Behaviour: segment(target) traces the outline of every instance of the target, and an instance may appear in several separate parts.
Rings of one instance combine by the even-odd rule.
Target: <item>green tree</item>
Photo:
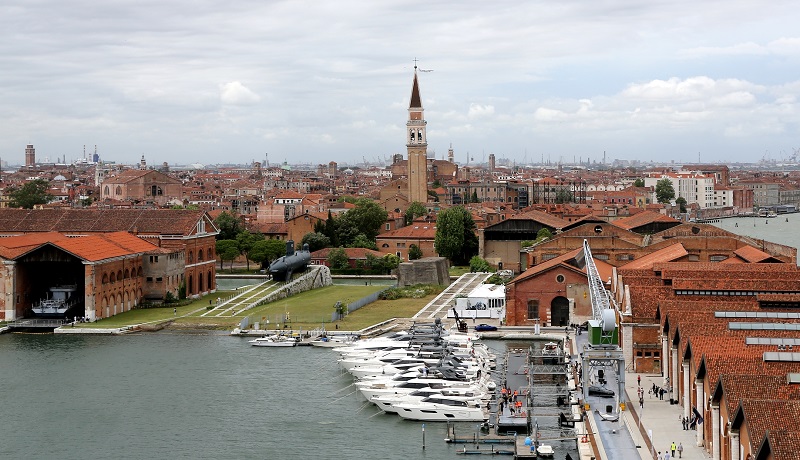
[[[383,257],[384,261],[384,266],[387,271],[387,274],[398,267],[400,262],[400,258],[394,254],[387,254]]]
[[[312,252],[328,247],[329,247],[331,242],[329,237],[322,233],[315,232],[304,235],[301,241],[301,248],[303,244],[309,244],[309,251]]]
[[[216,252],[220,259],[221,264],[220,268],[222,271],[223,267],[224,261],[228,260],[231,261],[231,269],[233,261],[240,253],[237,241],[233,239],[228,239],[226,240],[217,240],[216,245]]]
[[[536,241],[537,243],[551,238],[553,236],[549,229],[545,228],[541,228],[537,233]]]
[[[217,240],[230,240],[235,239],[241,230],[243,230],[243,226],[241,220],[235,215],[224,211],[213,221],[219,230],[219,234],[217,236]]]
[[[374,240],[370,240],[362,233],[358,234],[348,247],[353,248],[364,248],[368,249],[377,250],[376,244]]]
[[[435,236],[435,247],[440,255],[449,259],[456,265],[466,265],[471,257],[477,254],[478,242],[475,232],[475,224],[470,213],[463,206],[454,206],[438,214],[437,221],[437,228]]]
[[[9,195],[11,199],[9,206],[15,208],[33,209],[35,205],[44,204],[48,203],[52,197],[48,192],[49,186],[49,182],[43,179],[36,179],[26,183],[20,187],[12,189]]]
[[[263,270],[267,268],[270,263],[281,256],[285,255],[286,251],[286,245],[284,241],[275,239],[262,239],[254,243],[249,253],[249,255],[254,262],[258,262]]]
[[[344,249],[342,248],[334,248],[329,251],[327,260],[330,268],[335,269],[343,269],[350,268],[348,257]]]
[[[423,254],[421,249],[420,249],[418,245],[414,244],[409,245],[408,255],[408,259],[411,260],[416,260],[422,258]]]
[[[338,247],[339,245],[337,231],[337,223],[330,210],[329,209],[323,233],[330,239],[330,247]]]
[[[252,233],[245,229],[238,233],[235,240],[238,242],[240,252],[245,256],[248,272],[250,269],[249,264],[251,255],[250,253],[255,243],[264,239],[264,235],[260,233]]]
[[[658,203],[668,203],[675,198],[675,193],[673,185],[671,180],[667,178],[663,178],[656,183],[655,190],[656,195]]]
[[[488,262],[484,259],[476,255],[471,258],[469,262],[470,270],[472,272],[491,272],[493,271],[490,266]]]
[[[476,190],[473,190],[471,197],[471,202],[474,203],[478,203],[480,202]]]
[[[566,203],[574,201],[574,197],[571,191],[565,188],[561,188],[556,192],[555,199],[555,203]]]
[[[679,207],[681,213],[686,213],[687,211],[686,206],[687,202],[685,198],[681,197],[677,197],[675,201],[676,203]]]
[[[645,182],[644,179],[640,178],[639,178],[635,180],[633,184],[634,187],[643,187],[645,186]]]
[[[427,214],[427,210],[423,204],[414,200],[409,206],[405,213],[405,225],[410,225],[416,217],[419,217]]]
[[[349,246],[357,236],[361,233],[369,240],[374,241],[388,218],[388,212],[382,208],[373,200],[366,198],[360,198],[355,201],[355,207],[345,213],[337,219],[337,233],[340,245]]]

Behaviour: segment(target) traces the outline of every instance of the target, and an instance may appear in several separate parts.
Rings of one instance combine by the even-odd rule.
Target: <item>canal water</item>
[[[249,346],[245,339],[216,334],[192,334],[165,332],[112,337],[96,336],[13,334],[0,335],[0,368],[2,372],[0,458],[120,459],[171,458],[304,459],[308,458],[421,459],[456,459],[456,447],[445,443],[446,424],[427,423],[423,450],[422,424],[383,414],[353,390],[351,377],[339,370],[333,350],[310,347],[268,349]],[[471,436],[478,425],[467,423],[458,425],[459,436]],[[506,347],[499,341],[492,346]]]

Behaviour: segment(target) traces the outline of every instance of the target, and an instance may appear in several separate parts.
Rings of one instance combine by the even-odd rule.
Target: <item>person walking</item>
[[[677,447],[677,451],[679,455],[679,458],[683,458],[682,457],[683,448],[682,443],[679,443]]]
[[[640,396],[639,400],[640,406],[640,408],[644,409],[643,408],[643,404],[644,400],[643,396]]]
[[[637,375],[637,383],[640,388],[641,386],[641,376],[639,375]]]
[[[669,451],[665,451],[664,455],[663,460],[670,460],[671,458]]]
[[[673,441],[671,444],[670,448],[672,457],[673,457],[674,459],[677,447],[677,446]]]
[[[658,450],[657,460],[663,460],[663,456],[661,452],[659,451]]]

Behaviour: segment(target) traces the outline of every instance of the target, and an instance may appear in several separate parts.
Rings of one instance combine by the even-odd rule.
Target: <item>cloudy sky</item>
[[[0,158],[11,164],[23,163],[25,143],[34,143],[38,159],[79,159],[96,144],[103,160],[134,164],[144,154],[149,164],[241,163],[268,158],[271,163],[374,163],[405,150],[405,126],[414,62],[419,59],[421,90],[428,128],[429,153],[441,159],[452,143],[458,163],[485,161],[490,153],[517,163],[593,161],[620,159],[731,162],[789,158],[800,146],[800,9],[795,1],[715,0],[636,0],[484,1],[462,0],[301,1],[121,0],[7,0],[0,5]]]

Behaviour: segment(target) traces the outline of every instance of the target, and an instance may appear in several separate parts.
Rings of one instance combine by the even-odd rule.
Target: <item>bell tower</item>
[[[411,202],[417,201],[423,204],[427,203],[427,149],[426,122],[424,118],[424,111],[421,101],[416,62],[415,64],[412,91],[408,110],[409,116],[407,123],[407,149],[408,157],[407,168],[409,193],[408,197]]]

